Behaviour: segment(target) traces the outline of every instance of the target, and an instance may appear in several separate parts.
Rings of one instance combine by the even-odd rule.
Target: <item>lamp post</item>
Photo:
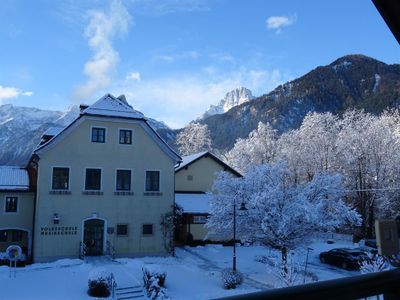
[[[233,212],[233,252],[233,268],[232,266],[233,271],[236,271],[236,197],[234,197]],[[240,211],[247,211],[247,208],[246,208],[244,203],[242,201],[239,210]]]

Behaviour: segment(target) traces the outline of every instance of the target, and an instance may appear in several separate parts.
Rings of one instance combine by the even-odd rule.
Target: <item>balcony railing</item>
[[[380,299],[391,300],[400,299],[400,269],[393,270],[363,275],[313,283],[292,287],[268,290],[253,293],[221,298],[222,299],[238,299],[254,300],[258,299],[273,300],[277,299],[282,300],[299,300],[303,299],[312,300],[322,299],[326,300],[339,299],[361,299],[369,297],[381,295]],[[372,299],[379,299],[377,297]]]

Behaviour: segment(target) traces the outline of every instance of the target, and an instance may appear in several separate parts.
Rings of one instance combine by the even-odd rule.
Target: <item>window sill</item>
[[[134,192],[128,191],[116,191],[115,190],[114,195],[121,196],[129,196],[134,195]]]
[[[146,196],[161,196],[163,195],[162,192],[156,191],[147,191],[149,192],[144,192],[143,195]]]
[[[71,191],[69,190],[51,190],[50,189],[49,194],[56,195],[70,195],[71,193]]]
[[[101,191],[83,191],[82,194],[85,195],[103,195],[103,192]]]

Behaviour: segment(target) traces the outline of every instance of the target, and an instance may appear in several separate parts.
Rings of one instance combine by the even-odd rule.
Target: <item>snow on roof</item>
[[[182,207],[184,212],[187,213],[209,213],[210,209],[209,204],[209,200],[213,197],[209,194],[204,194],[182,193],[178,193],[180,194],[175,194],[175,201],[178,205]]]
[[[28,190],[29,188],[29,178],[27,170],[20,167],[14,166],[0,166],[0,190]]]
[[[55,126],[53,127],[51,127],[46,130],[43,134],[43,136],[47,135],[48,136],[54,136],[60,133],[64,128],[65,127]]]
[[[177,171],[183,168],[195,160],[199,158],[207,153],[207,151],[203,151],[203,152],[196,153],[191,155],[185,156],[182,157],[182,162],[176,170]]]
[[[107,116],[118,117],[135,118],[144,119],[144,115],[142,113],[135,110],[125,101],[123,99],[117,98],[110,94],[107,94],[90,106],[82,111],[82,114],[95,115],[102,115]]]

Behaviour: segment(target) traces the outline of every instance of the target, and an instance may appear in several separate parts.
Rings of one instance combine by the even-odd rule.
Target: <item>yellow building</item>
[[[207,233],[207,229],[204,224],[209,213],[209,206],[208,202],[211,196],[210,195],[217,173],[223,171],[231,173],[235,177],[243,176],[211,153],[206,151],[183,157],[182,162],[175,170],[175,201],[183,210],[182,225],[179,229],[176,238],[178,238],[177,244],[196,242],[200,243],[206,239]]]
[[[7,219],[1,218],[0,230],[22,230],[28,234],[26,255],[32,255],[34,261],[46,261],[69,257],[77,257],[83,254],[92,255],[116,254],[118,256],[160,255],[166,253],[164,239],[160,222],[162,215],[171,211],[174,201],[174,167],[182,160],[160,137],[150,125],[142,114],[132,109],[123,97],[117,98],[107,94],[91,106],[81,106],[80,116],[67,127],[47,133],[33,154],[27,169],[32,173],[30,185],[26,191],[12,191],[5,193],[1,200],[10,202],[14,194],[18,197],[18,215],[6,214]],[[0,243],[3,248],[13,242],[7,236],[7,242]]]
[[[12,244],[20,246],[22,250],[24,258],[29,258],[32,252],[32,243],[34,204],[35,195],[29,183],[30,181],[28,171],[24,168],[12,166],[0,166],[0,209],[2,210],[0,214],[0,253],[5,253],[8,246]]]

